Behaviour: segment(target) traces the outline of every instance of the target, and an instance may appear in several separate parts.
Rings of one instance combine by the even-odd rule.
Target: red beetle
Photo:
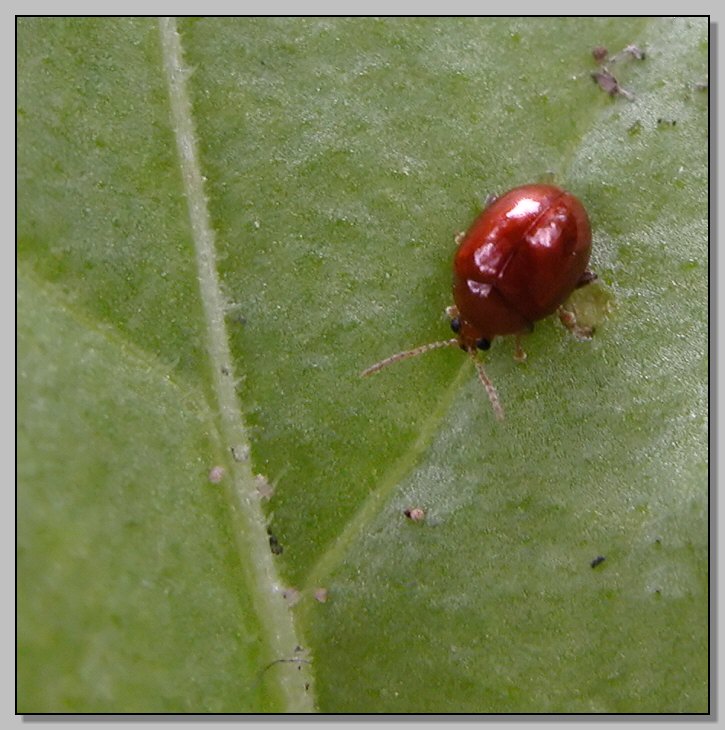
[[[459,346],[474,358],[480,379],[487,391],[497,417],[502,418],[503,412],[495,390],[476,354],[477,349],[488,350],[494,336],[517,335],[516,358],[521,360],[525,357],[517,338],[533,329],[534,323],[558,310],[561,321],[580,337],[590,336],[592,331],[578,327],[573,314],[562,307],[574,289],[591,282],[597,276],[587,269],[591,250],[591,228],[585,209],[576,197],[553,185],[531,184],[515,188],[490,203],[465,233],[457,237],[458,248],[454,258],[453,305],[447,311],[456,338],[428,344],[391,356],[365,370],[362,375],[367,376],[394,362],[441,347]]]

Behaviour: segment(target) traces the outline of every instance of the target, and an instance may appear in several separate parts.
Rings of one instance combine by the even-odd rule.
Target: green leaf
[[[28,19],[18,20],[18,323],[19,327],[18,706],[19,712],[274,711],[379,712],[707,712],[708,704],[707,270],[708,31],[707,18],[185,19],[175,25],[150,19]],[[554,321],[541,322],[525,342],[527,362],[513,363],[511,342],[497,339],[485,360],[507,415],[497,423],[469,360],[451,348],[360,378],[362,369],[396,351],[446,337],[454,233],[468,226],[488,195],[546,177],[574,192],[588,208],[594,231],[592,266],[601,281],[578,292],[575,307],[597,329],[592,342],[577,342]],[[622,57],[607,66],[633,98],[610,97],[592,81],[594,45],[615,53],[634,42],[647,58]],[[426,510],[420,523],[404,517],[412,506]]]

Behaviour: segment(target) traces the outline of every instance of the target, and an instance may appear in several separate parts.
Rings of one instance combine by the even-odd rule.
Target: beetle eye
[[[461,325],[459,317],[455,317],[450,320],[450,324],[451,328],[454,333],[458,333],[460,330]]]
[[[481,338],[476,341],[476,347],[481,350],[488,350],[491,346],[491,341],[485,338]]]

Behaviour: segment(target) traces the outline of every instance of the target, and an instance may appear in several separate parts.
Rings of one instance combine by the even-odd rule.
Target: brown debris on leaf
[[[274,495],[274,485],[270,483],[266,477],[258,473],[255,477],[255,489],[258,497],[264,500],[268,500]]]
[[[592,49],[592,55],[595,61],[600,64],[604,62],[608,55],[608,51],[606,47],[602,46],[597,46]]]
[[[403,513],[408,519],[414,522],[422,522],[425,518],[425,510],[419,507],[404,509]]]
[[[209,470],[208,477],[209,482],[213,484],[219,484],[225,476],[225,471],[224,467],[220,465],[216,465]]]
[[[620,51],[607,59],[608,51],[604,46],[597,46],[592,49],[592,55],[596,63],[600,65],[601,69],[591,73],[592,79],[603,91],[611,96],[621,96],[630,100],[634,100],[634,94],[623,87],[621,85],[610,69],[610,67],[626,59],[644,60],[646,56],[645,52],[634,44],[630,44]]]
[[[314,594],[314,599],[321,603],[326,603],[328,599],[328,590],[323,587],[319,587],[315,589]]]
[[[630,100],[634,100],[634,95],[630,92],[622,87],[617,80],[608,69],[605,68],[601,71],[593,72],[591,75],[594,81],[600,88],[611,96],[622,96]]]
[[[623,49],[619,54],[612,58],[610,62],[614,62],[623,58],[629,56],[634,59],[639,60],[645,60],[646,56],[645,52],[634,44],[630,44]]]
[[[282,554],[284,550],[276,535],[272,531],[268,526],[267,531],[269,542],[270,550],[274,555],[278,555]]]

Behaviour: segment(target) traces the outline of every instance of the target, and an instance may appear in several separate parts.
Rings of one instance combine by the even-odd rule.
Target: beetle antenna
[[[480,381],[486,390],[497,420],[502,421],[504,418],[504,413],[496,390],[492,382],[487,375],[481,361],[477,358],[474,350],[469,350],[475,365],[478,375]]]
[[[456,337],[451,339],[435,342],[420,346],[413,349],[395,354],[382,360],[368,368],[361,373],[361,377],[365,377],[375,373],[387,366],[399,361],[420,355],[432,350],[452,346],[459,346],[459,341]]]

